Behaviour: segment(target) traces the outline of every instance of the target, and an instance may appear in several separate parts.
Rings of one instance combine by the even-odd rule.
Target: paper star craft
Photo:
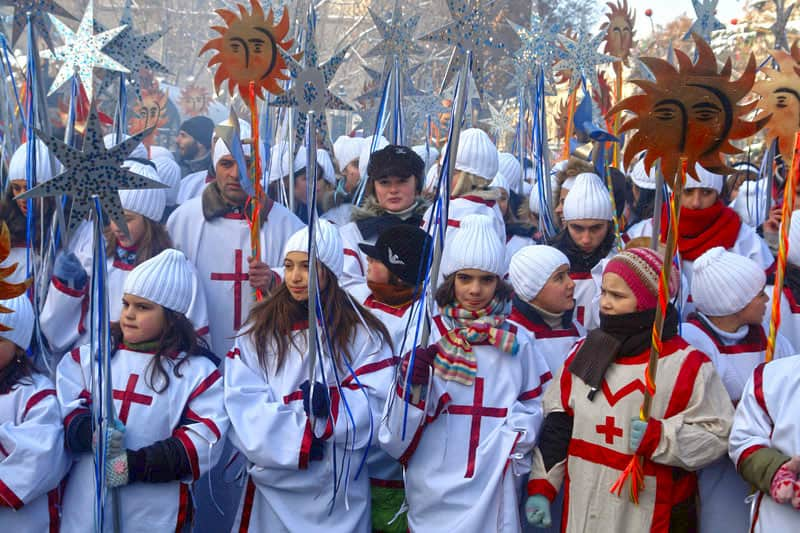
[[[391,66],[395,57],[400,61],[400,65],[404,71],[408,64],[409,56],[418,56],[424,53],[423,48],[417,43],[413,36],[420,18],[419,14],[414,15],[405,20],[402,19],[399,1],[396,0],[390,20],[386,22],[384,18],[377,15],[373,9],[369,7],[369,12],[381,38],[380,42],[366,53],[364,57],[385,57],[385,64],[384,71],[388,70]]]
[[[27,16],[29,12],[31,16],[31,20],[39,34],[43,37],[48,46],[52,48],[52,40],[50,34],[50,20],[47,15],[51,14],[71,20],[77,20],[76,18],[53,0],[0,0],[0,6],[7,6],[14,7],[14,12],[12,26],[12,36],[10,44],[14,45],[25,32],[27,24]]]
[[[688,31],[682,39],[688,40],[694,32],[706,41],[710,41],[712,32],[718,30],[726,28],[716,17],[716,13],[718,0],[691,0],[697,17]]]
[[[769,28],[775,38],[775,49],[789,50],[789,47],[786,32],[786,26],[796,5],[795,3],[786,8],[785,5],[785,0],[773,0],[775,4],[776,14],[776,20]]]
[[[587,34],[582,34],[574,41],[562,35],[558,36],[559,40],[564,48],[564,57],[552,68],[556,71],[570,71],[569,90],[573,89],[581,79],[593,80],[598,66],[608,63],[619,61],[621,59],[598,52],[598,48],[606,36],[602,34],[590,38]]]
[[[490,132],[495,138],[499,138],[508,133],[515,131],[515,128],[509,116],[500,109],[497,108],[490,103],[488,103],[490,118],[479,121],[489,126]]]

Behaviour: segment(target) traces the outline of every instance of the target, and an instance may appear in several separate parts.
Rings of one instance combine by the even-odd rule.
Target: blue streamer
[[[389,99],[390,82],[392,77],[391,72],[386,78],[384,85],[376,119],[376,123],[371,145],[370,154],[376,150],[379,139],[382,134],[385,125],[386,115]],[[356,191],[354,205],[358,206],[362,202],[367,180],[367,176],[362,176],[360,180]]]

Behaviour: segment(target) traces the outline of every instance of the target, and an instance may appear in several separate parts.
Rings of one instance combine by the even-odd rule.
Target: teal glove
[[[648,425],[648,421],[643,421],[637,417],[631,420],[630,437],[630,447],[633,453],[637,451]]]
[[[525,507],[526,516],[528,521],[532,526],[540,528],[548,527],[551,525],[550,502],[545,496],[538,494],[529,497],[526,502]]]
[[[125,452],[124,438],[125,430],[125,426],[116,418],[108,428],[106,434],[106,457],[113,458]],[[93,450],[96,450],[98,439],[99,428],[93,435]]]
[[[110,457],[106,462],[106,486],[109,488],[113,488],[123,486],[129,484],[129,469],[127,457],[127,452],[124,450],[121,454],[114,457]]]

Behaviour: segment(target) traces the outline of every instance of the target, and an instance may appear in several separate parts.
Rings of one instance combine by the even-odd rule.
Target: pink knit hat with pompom
[[[610,260],[603,273],[614,273],[623,279],[637,298],[637,311],[641,311],[655,308],[658,300],[658,294],[659,280],[664,259],[660,253],[648,248],[632,248],[619,253]],[[672,268],[669,283],[669,297],[673,298],[677,292],[679,284],[679,274],[676,268]]]

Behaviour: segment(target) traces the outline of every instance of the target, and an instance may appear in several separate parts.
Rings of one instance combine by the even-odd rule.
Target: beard
[[[196,159],[200,151],[198,142],[193,140],[190,144],[180,149],[182,159],[186,161],[190,161]]]

